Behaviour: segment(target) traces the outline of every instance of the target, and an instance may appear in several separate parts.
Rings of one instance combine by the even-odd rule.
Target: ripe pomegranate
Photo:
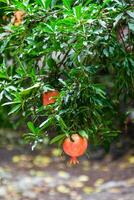
[[[75,133],[77,134],[73,134],[70,139],[70,137],[69,137],[64,140],[63,145],[63,149],[65,153],[71,157],[70,161],[68,162],[71,164],[76,164],[80,162],[77,160],[77,156],[78,157],[84,154],[87,148],[88,144],[88,140],[86,138],[82,137],[79,134]]]
[[[43,105],[46,106],[55,102],[56,101],[55,96],[56,98],[59,94],[60,93],[56,90],[54,91],[50,91],[43,93]]]

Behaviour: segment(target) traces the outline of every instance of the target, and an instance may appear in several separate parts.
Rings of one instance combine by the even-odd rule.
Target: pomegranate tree
[[[113,139],[115,139],[120,131],[124,131],[125,127],[124,122],[127,114],[127,109],[133,107],[134,91],[134,11],[131,1],[127,0],[100,0],[88,1],[84,0],[74,1],[69,0],[59,1],[53,1],[49,0],[41,1],[37,1],[0,1],[0,87],[0,101],[2,109],[2,113],[9,111],[4,120],[8,118],[12,115],[10,119],[15,126],[26,123],[29,129],[25,135],[25,140],[35,147],[39,143],[43,143],[43,147],[47,142],[59,144],[66,154],[72,157],[70,163],[78,163],[77,158],[86,152],[88,142],[96,146],[103,145],[107,151]]]

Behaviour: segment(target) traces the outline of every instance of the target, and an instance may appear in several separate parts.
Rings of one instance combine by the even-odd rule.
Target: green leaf
[[[0,0],[0,2],[6,3],[10,2],[7,0]]]
[[[4,91],[3,90],[0,94],[0,102],[2,100],[4,95]]]
[[[122,18],[123,17],[123,13],[120,13],[115,19],[115,21],[113,25],[115,27],[119,22]]]
[[[20,94],[23,96],[29,95],[33,90],[39,88],[40,87],[40,83],[36,83],[36,84],[26,89],[23,89]]]
[[[52,0],[36,0],[38,4],[42,6],[42,7],[46,9],[50,8],[50,7]]]
[[[134,32],[134,24],[130,23],[128,23],[129,29]]]
[[[60,83],[61,82],[64,86],[67,86],[66,82],[62,79],[60,78],[58,79]]]
[[[57,0],[52,0],[51,4],[51,8],[54,8],[55,4],[56,6]]]
[[[31,133],[35,133],[36,128],[35,127],[33,123],[34,122],[29,121],[27,124],[29,129],[33,132]]]
[[[44,129],[50,126],[53,122],[54,118],[52,117],[50,118],[48,118],[48,119],[41,123],[39,127],[42,128],[43,126]]]
[[[43,88],[43,92],[52,91],[54,91],[54,89],[49,85],[44,85]]]
[[[104,148],[106,153],[108,153],[110,149],[110,145],[109,141],[105,141],[104,144]]]
[[[99,20],[100,25],[105,28],[107,27],[107,25],[105,21],[101,20]]]
[[[127,10],[127,14],[131,17],[134,18],[134,12],[128,11]]]
[[[12,113],[18,112],[21,108],[21,104],[17,104],[19,105],[14,106],[8,114],[9,115],[14,114]]]
[[[16,60],[17,60],[21,70],[20,70],[22,73],[22,75],[27,75],[27,72],[23,64],[18,56],[16,56]]]
[[[83,137],[87,138],[88,140],[88,135],[86,131],[85,130],[81,130],[77,132]]]
[[[5,71],[3,72],[4,71],[0,71],[0,79],[8,79],[7,75]]]
[[[56,115],[56,118],[59,123],[59,125],[63,128],[61,129],[65,129],[66,131],[67,127],[64,121],[61,117],[62,116]]]
[[[63,0],[63,3],[65,7],[69,10],[71,9],[72,0]]]
[[[7,102],[1,105],[3,106],[15,104],[18,104],[22,102],[20,101],[17,101],[13,102]]]
[[[66,136],[65,134],[60,134],[62,135],[59,135],[53,138],[50,142],[50,144],[52,144],[64,139]]]
[[[82,14],[81,9],[82,11],[82,6],[80,5],[73,8],[73,10],[74,14],[77,19],[80,19]]]
[[[3,53],[7,46],[11,38],[10,36],[5,39],[7,40],[3,40],[3,43],[0,47],[0,53]]]
[[[52,0],[46,0],[45,3],[45,7],[46,9],[50,8],[50,7]]]

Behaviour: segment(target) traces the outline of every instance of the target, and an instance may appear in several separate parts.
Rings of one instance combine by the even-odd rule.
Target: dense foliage
[[[131,104],[134,97],[134,8],[133,1],[117,0],[106,0],[102,1],[88,0],[64,0],[60,1],[52,0],[25,0],[21,1],[13,0],[0,0],[0,54],[0,95],[1,105],[10,108],[9,115],[13,114],[22,119],[27,123],[31,133],[25,135],[26,141],[35,141],[35,144],[48,137],[51,127],[55,128],[55,136],[50,143],[62,141],[66,136],[76,132],[84,136],[89,137],[90,143],[97,144],[103,144],[107,148],[112,139],[117,135],[120,125],[124,125],[125,113],[121,105],[126,107]],[[51,90],[57,90],[61,93],[57,98],[55,103],[47,106],[42,106],[42,93]],[[23,11],[23,15],[19,22],[15,22],[15,15],[16,11]]]

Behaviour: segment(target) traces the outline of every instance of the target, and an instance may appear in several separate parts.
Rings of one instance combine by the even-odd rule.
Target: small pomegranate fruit
[[[68,162],[71,164],[75,164],[79,163],[79,160],[78,162],[77,157],[82,156],[85,152],[87,148],[88,144],[88,140],[86,138],[82,137],[78,134],[73,134],[70,139],[70,137],[69,137],[64,140],[63,145],[63,149],[65,153],[71,157],[70,161]]]
[[[46,106],[55,102],[56,101],[55,96],[56,98],[59,94],[60,93],[56,90],[54,91],[50,91],[43,93],[43,105]]]
[[[14,19],[15,17],[14,22],[15,27],[16,26],[18,26],[22,23],[24,16],[25,12],[20,10],[16,11],[14,14]]]

